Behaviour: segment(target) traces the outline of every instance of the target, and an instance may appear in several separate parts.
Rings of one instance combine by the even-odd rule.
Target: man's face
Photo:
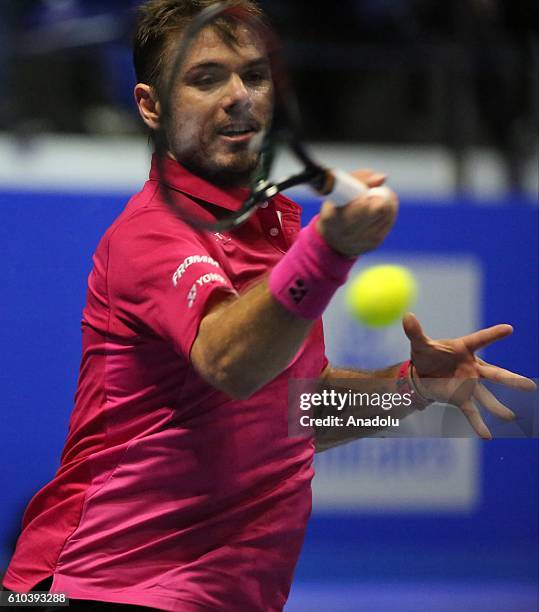
[[[172,155],[181,163],[198,173],[218,181],[234,184],[245,184],[258,162],[258,151],[252,145],[253,139],[267,129],[271,120],[273,91],[269,66],[263,48],[249,31],[241,30],[236,33],[238,44],[227,44],[213,28],[207,28],[201,33],[188,54],[171,104],[172,122],[169,134]]]

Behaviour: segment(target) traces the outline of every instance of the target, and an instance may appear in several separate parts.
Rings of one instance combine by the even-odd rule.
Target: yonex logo
[[[223,284],[227,284],[225,278],[219,274],[213,273],[207,273],[196,280],[196,284],[199,286],[210,283],[217,282]]]
[[[201,287],[207,284],[217,282],[226,285],[227,283],[226,279],[222,276],[218,274],[214,273],[207,273],[196,280],[192,286],[188,294],[187,299],[189,308],[193,308],[192,307],[197,298],[197,287]]]
[[[298,304],[302,301],[308,292],[308,290],[305,286],[305,282],[301,279],[296,279],[295,285],[289,288],[289,292],[294,302]]]
[[[177,286],[179,281],[190,266],[196,264],[209,264],[215,267],[220,267],[219,263],[209,256],[207,255],[194,255],[186,258],[178,268],[175,272],[172,279],[174,286]]]
[[[190,290],[187,298],[188,302],[188,307],[191,309],[197,297],[197,288],[195,283],[191,288]]]

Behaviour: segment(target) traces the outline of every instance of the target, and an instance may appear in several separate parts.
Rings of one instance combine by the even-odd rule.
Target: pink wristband
[[[294,314],[305,319],[315,320],[321,316],[336,291],[346,280],[349,272],[356,260],[347,258],[328,246],[316,229],[317,215],[300,233],[296,241],[286,254],[273,269],[270,275],[269,284],[270,292],[285,308]]]

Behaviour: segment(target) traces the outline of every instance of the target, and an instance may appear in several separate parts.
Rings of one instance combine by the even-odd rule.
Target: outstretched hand
[[[502,368],[487,363],[475,355],[477,351],[512,334],[513,329],[510,325],[502,324],[477,331],[468,335],[453,339],[434,340],[426,336],[418,320],[412,313],[407,313],[403,320],[404,331],[411,343],[411,359],[414,370],[414,381],[420,393],[431,400],[456,405],[463,413],[476,433],[484,439],[491,439],[492,435],[486,425],[476,405],[478,403],[495,415],[506,420],[512,420],[516,417],[513,412],[499,401],[479,380],[484,379],[525,391],[534,391],[537,387],[532,380]]]

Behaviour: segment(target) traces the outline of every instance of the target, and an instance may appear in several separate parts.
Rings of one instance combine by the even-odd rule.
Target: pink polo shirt
[[[281,194],[260,209],[240,228],[224,235],[196,231],[171,214],[161,197],[154,163],[149,180],[104,235],[96,251],[82,323],[83,351],[76,401],[60,466],[55,478],[33,497],[23,518],[23,529],[3,583],[10,590],[25,591],[52,574],[52,592],[67,592],[70,597],[143,605],[165,610],[280,611],[287,598],[311,509],[313,440],[287,436],[287,383],[290,378],[317,378],[325,366],[322,321],[318,321],[288,369],[247,400],[233,400],[201,379],[191,365],[188,357],[209,297],[216,292],[237,293],[267,273],[281,258],[300,230],[300,208]],[[201,200],[214,206],[235,210],[246,193],[241,189],[221,189],[193,175],[173,161],[167,160],[167,180],[182,206],[198,211]]]

